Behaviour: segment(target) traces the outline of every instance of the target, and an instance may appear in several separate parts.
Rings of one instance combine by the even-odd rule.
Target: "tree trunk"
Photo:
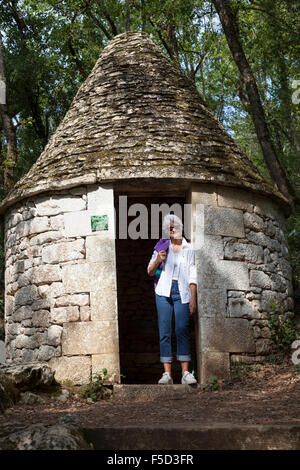
[[[4,171],[4,189],[6,195],[14,184],[14,167],[16,166],[17,158],[17,149],[16,132],[11,117],[9,116],[8,107],[6,99],[7,95],[6,88],[6,82],[5,67],[3,47],[2,39],[0,33],[0,78],[2,85],[5,89],[4,98],[5,96],[4,102],[0,103],[0,112],[7,143],[7,153],[6,157],[3,162]]]
[[[129,0],[126,0],[126,31],[129,32],[130,30],[130,4]]]
[[[294,199],[295,193],[277,157],[269,132],[254,75],[249,65],[242,46],[239,36],[235,17],[232,12],[229,0],[212,0],[219,16],[227,42],[245,85],[251,108],[251,113],[256,132],[262,151],[265,160],[272,178],[276,186],[290,202],[294,214],[295,208],[295,203]]]

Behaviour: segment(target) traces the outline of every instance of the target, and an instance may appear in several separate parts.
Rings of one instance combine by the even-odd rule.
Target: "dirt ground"
[[[9,408],[0,417],[0,424],[18,425],[38,423],[50,424],[56,423],[59,418],[68,413],[73,414],[78,417],[84,427],[139,425],[143,423],[151,424],[178,423],[217,424],[221,423],[244,424],[300,424],[300,376],[290,359],[286,359],[280,364],[268,364],[243,367],[233,374],[231,381],[221,383],[218,390],[208,390],[200,389],[195,393],[182,397],[152,399],[145,401],[129,401],[117,399],[113,397],[107,400],[100,400],[93,403],[88,403],[86,398],[75,398],[72,394],[66,402],[57,401],[53,396],[47,393],[38,393],[44,400],[43,404],[26,405],[20,402]]]

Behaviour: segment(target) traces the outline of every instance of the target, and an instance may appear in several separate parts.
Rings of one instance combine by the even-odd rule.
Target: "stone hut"
[[[89,382],[93,374],[106,367],[116,383],[123,374],[125,383],[157,383],[160,373],[158,331],[152,278],[147,275],[146,268],[157,239],[143,238],[132,239],[120,232],[119,219],[125,217],[128,223],[133,220],[135,204],[142,204],[149,209],[154,204],[178,204],[190,214],[185,219],[185,227],[195,248],[198,277],[198,312],[191,324],[193,367],[201,384],[211,377],[228,378],[232,361],[259,362],[270,352],[268,316],[271,300],[276,302],[293,315],[293,297],[285,221],[290,212],[289,202],[275,187],[265,180],[223,127],[190,83],[144,32],[128,32],[117,36],[104,49],[89,76],[79,89],[66,115],[36,162],[1,203],[0,212],[5,219],[5,343],[8,363],[47,361],[55,371],[56,380],[70,380],[77,385]]]

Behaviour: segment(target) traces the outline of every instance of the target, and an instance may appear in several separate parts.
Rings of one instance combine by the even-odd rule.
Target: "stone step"
[[[171,385],[149,384],[113,384],[114,399],[137,400],[144,400],[158,398],[163,397],[167,398],[169,397],[171,398],[184,396],[193,393],[197,393],[200,389],[202,387],[198,384],[189,385],[175,384]]]
[[[197,425],[197,423],[184,424],[178,423],[173,424],[149,425],[142,423],[138,426],[85,428],[84,432],[87,440],[93,444],[95,450],[152,450],[153,454],[157,454],[157,450],[273,450],[300,450],[300,424],[284,425],[237,425],[225,423],[218,423],[210,425]]]

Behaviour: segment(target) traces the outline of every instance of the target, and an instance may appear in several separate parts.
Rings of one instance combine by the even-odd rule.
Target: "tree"
[[[6,158],[2,162],[4,177],[4,192],[7,193],[12,187],[14,183],[14,168],[16,164],[17,160],[17,148],[16,133],[14,125],[11,117],[9,113],[9,108],[7,103],[6,78],[4,52],[3,44],[1,34],[0,35],[0,80],[2,85],[4,89],[4,98],[3,102],[0,102],[0,114],[2,119],[2,123],[4,130],[6,138],[7,146]]]
[[[230,1],[220,0],[213,0],[213,3],[218,13],[228,44],[241,75],[244,84],[251,108],[251,114],[264,157],[271,175],[277,187],[286,197],[290,202],[295,212],[295,193],[277,156],[269,131],[254,74],[248,62],[239,36],[236,18],[232,8]]]

